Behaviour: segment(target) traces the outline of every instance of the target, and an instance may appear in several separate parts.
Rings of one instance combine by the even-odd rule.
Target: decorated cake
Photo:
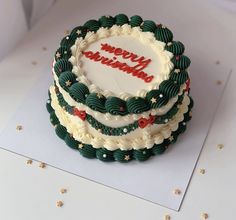
[[[103,161],[114,161],[127,162],[133,160],[144,161],[154,155],[160,155],[173,143],[177,140],[178,135],[186,130],[186,124],[191,118],[191,109],[194,103],[189,95],[190,87],[190,81],[188,71],[190,60],[184,53],[185,47],[180,41],[174,41],[172,32],[163,25],[150,20],[143,20],[138,14],[129,18],[124,14],[119,14],[115,16],[103,16],[96,20],[89,20],[82,25],[74,28],[69,34],[62,39],[54,57],[52,71],[55,83],[49,88],[49,98],[47,104],[47,109],[50,114],[50,121],[54,126],[56,134],[70,147],[80,152],[80,154],[88,158],[97,158]]]

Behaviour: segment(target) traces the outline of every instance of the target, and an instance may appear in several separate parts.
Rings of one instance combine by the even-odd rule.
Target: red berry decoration
[[[80,117],[80,119],[84,121],[86,118],[86,112],[85,111],[81,111],[76,108],[73,109],[73,114],[79,117]]]

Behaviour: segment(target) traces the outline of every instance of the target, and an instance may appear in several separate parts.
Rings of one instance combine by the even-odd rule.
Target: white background
[[[234,145],[235,133],[235,116],[236,106],[233,100],[235,100],[234,84],[236,79],[235,72],[233,71],[230,82],[226,90],[211,131],[204,148],[182,207],[181,211],[177,213],[158,206],[74,176],[49,167],[44,170],[38,169],[38,163],[34,162],[32,166],[27,166],[25,163],[26,159],[1,150],[1,160],[0,175],[1,179],[0,196],[0,217],[4,219],[57,219],[74,218],[77,216],[84,219],[119,219],[123,218],[138,219],[161,219],[164,213],[170,213],[173,219],[199,219],[202,212],[208,212],[211,219],[233,219],[234,199],[236,195],[235,188],[235,149]],[[27,91],[40,73],[37,66],[32,68],[30,61],[35,58],[40,66],[40,59],[51,56],[50,52],[42,52],[29,54],[28,52],[22,53],[23,42],[16,51],[3,61],[1,65],[1,78],[12,87],[7,90],[2,90],[1,95],[7,94],[9,99],[5,100],[1,98],[1,125],[6,123],[11,114],[20,102]],[[203,7],[198,4],[189,3],[185,5],[187,14],[196,13],[200,15],[199,20],[204,14],[208,14],[207,19],[214,19],[219,28],[215,27],[210,27],[216,30],[221,31],[226,34],[210,50],[215,51],[214,56],[209,57],[209,64],[215,64],[215,60],[220,60],[220,64],[216,68],[235,68],[235,15],[221,11],[213,7],[206,4]],[[13,62],[18,65],[24,65],[26,73],[22,73],[21,78],[17,83],[11,83],[18,73],[13,73],[9,74],[9,69],[2,68]],[[165,14],[170,8],[170,1],[165,4],[159,5],[159,10],[162,11],[160,18],[165,22]],[[55,208],[55,202],[59,199],[65,200],[65,206],[61,209]],[[67,187],[69,192],[65,195],[60,195],[58,191],[61,186]],[[26,58],[25,63],[18,64],[16,58],[23,54]],[[224,143],[225,148],[218,150],[215,145],[219,143]],[[202,167],[206,169],[206,175],[199,174],[198,169]],[[205,47],[215,41],[206,37],[206,42]],[[17,100],[13,103],[8,103],[12,96]],[[52,49],[50,45],[46,45],[46,38],[44,44],[48,47],[48,51]],[[65,28],[62,23],[62,33]],[[29,35],[27,42],[31,40]],[[212,65],[208,68],[215,68]],[[154,8],[152,11],[154,18]],[[41,25],[45,25],[42,20]],[[111,13],[116,12],[111,10]]]

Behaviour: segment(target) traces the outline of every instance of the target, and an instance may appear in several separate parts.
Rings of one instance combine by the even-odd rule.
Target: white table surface
[[[182,206],[180,212],[176,212],[95,183],[48,166],[44,170],[38,167],[39,163],[35,160],[32,165],[26,165],[26,158],[0,149],[0,219],[8,220],[49,219],[118,219],[163,219],[164,214],[170,214],[173,219],[189,220],[200,219],[201,213],[205,212],[209,214],[209,219],[217,220],[228,219],[234,219],[235,200],[236,192],[235,188],[236,182],[236,162],[235,158],[236,150],[234,145],[236,128],[235,124],[236,120],[235,114],[236,108],[236,94],[234,90],[236,79],[236,45],[234,41],[236,36],[235,26],[236,15],[225,12],[206,4],[202,8],[195,2],[196,10],[201,9],[203,13],[209,12],[209,19],[215,19],[223,28],[223,32],[227,30],[225,38],[216,45],[228,53],[216,54],[215,58],[209,58],[209,63],[213,64],[217,60],[221,61],[217,68],[232,67],[232,75],[221,101],[213,124],[200,157]],[[13,53],[0,63],[1,76],[1,88],[0,129],[5,125],[27,92],[37,79],[40,74],[40,60],[47,58],[50,60],[55,45],[46,45],[47,39],[45,39],[46,52],[38,48],[38,52],[28,51],[22,52],[21,48],[27,43],[34,43],[30,34]],[[3,69],[9,66],[13,61],[15,65],[24,66],[25,70],[20,77],[9,69]],[[169,2],[158,5],[163,14],[169,10]],[[56,200],[63,200],[65,205],[61,208],[56,208]],[[17,64],[17,56],[25,56],[25,63]],[[66,194],[60,194],[59,191],[63,186],[69,190]],[[194,13],[194,8],[190,9],[186,2],[186,13]],[[224,148],[220,150],[215,146],[220,143],[224,143]],[[206,168],[205,175],[199,173],[199,168]],[[30,62],[35,60],[39,62],[34,67]],[[135,14],[141,12],[141,8],[133,10]],[[91,1],[88,1],[88,9],[93,6]],[[95,8],[92,12],[101,11],[101,8]],[[58,2],[55,7],[59,7],[62,2]],[[123,4],[123,12],[128,11]],[[62,25],[62,33],[67,28]],[[108,13],[116,13],[115,9]],[[43,21],[37,25],[45,25]],[[13,98],[15,102],[8,102]],[[14,83],[16,76],[18,80]],[[165,23],[165,16],[162,21]]]

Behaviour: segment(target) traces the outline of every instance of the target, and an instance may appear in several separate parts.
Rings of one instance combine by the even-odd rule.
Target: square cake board
[[[135,161],[127,164],[113,163],[104,163],[97,160],[91,160],[84,158],[77,152],[67,147],[55,134],[54,129],[49,121],[49,115],[46,110],[45,105],[47,98],[47,92],[48,88],[52,83],[52,77],[49,70],[41,76],[14,116],[9,122],[0,135],[0,145],[5,149],[36,160],[43,161],[50,165],[85,178],[158,204],[178,211],[182,201],[201,150],[222,93],[228,77],[229,69],[221,69],[214,70],[207,67],[209,59],[205,59],[205,63],[201,63],[204,56],[200,59],[195,58],[199,56],[193,52],[192,56],[194,61],[191,67],[191,94],[195,103],[192,120],[188,125],[187,131],[179,137],[178,141],[163,155],[154,157],[143,163]],[[56,29],[43,33],[43,25],[39,25],[38,30],[34,30],[34,36],[39,32],[45,41],[48,35],[50,43],[56,41],[56,37],[52,37]],[[33,40],[29,44],[25,43],[21,48],[22,52],[32,50]],[[54,12],[43,21],[44,26],[46,20],[50,20],[50,16],[55,16],[59,9],[59,7],[54,10]],[[182,193],[177,196],[173,195],[173,190],[176,188],[180,189]],[[23,125],[23,130],[20,132],[16,131],[16,126],[19,124]],[[216,80],[221,80],[224,84],[216,86]],[[44,69],[48,64],[48,60],[44,59]],[[25,58],[20,56],[20,51],[17,52],[19,56],[18,61]],[[65,6],[64,11],[73,9]],[[36,44],[39,45],[40,40],[36,36],[37,41]],[[193,47],[197,48],[197,42]],[[50,28],[45,26],[46,31]],[[195,50],[196,53],[200,52]]]

